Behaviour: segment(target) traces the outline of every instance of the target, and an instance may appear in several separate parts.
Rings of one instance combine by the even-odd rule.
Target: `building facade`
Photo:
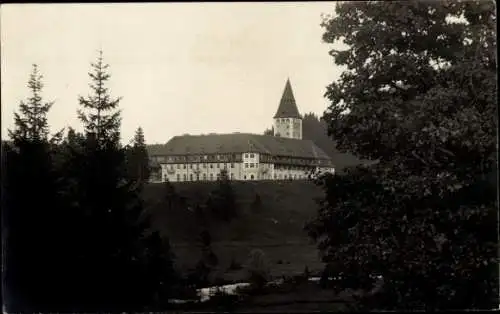
[[[221,171],[225,170],[229,179],[234,180],[289,180],[306,179],[312,171],[324,171],[333,172],[334,168],[330,157],[326,154],[310,140],[302,140],[302,119],[296,105],[290,82],[288,79],[277,111],[274,117],[274,136],[243,133],[196,135],[175,136],[170,141],[163,145],[148,145],[150,159],[157,170],[152,174],[152,180],[157,182],[214,181],[220,177]]]

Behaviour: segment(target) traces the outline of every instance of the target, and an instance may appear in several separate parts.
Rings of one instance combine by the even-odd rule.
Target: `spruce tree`
[[[79,102],[83,109],[78,110],[78,114],[79,118],[83,123],[87,134],[94,134],[97,145],[101,145],[105,142],[110,142],[115,144],[119,144],[120,134],[120,126],[121,120],[120,115],[120,111],[117,109],[121,98],[111,98],[106,84],[110,78],[110,74],[107,71],[109,65],[104,63],[102,51],[100,51],[96,63],[90,63],[93,71],[88,74],[91,79],[90,87],[93,94],[86,97],[79,96]]]
[[[82,268],[78,278],[84,290],[81,294],[81,305],[90,310],[139,310],[152,302],[151,288],[146,286],[149,281],[147,269],[149,254],[156,254],[161,257],[163,252],[146,253],[145,248],[148,242],[144,236],[150,225],[143,211],[143,206],[138,187],[133,180],[129,180],[127,176],[125,149],[120,146],[120,112],[118,108],[120,98],[112,99],[105,84],[111,76],[106,72],[108,65],[104,63],[101,51],[97,62],[92,64],[93,72],[89,74],[91,81],[90,87],[93,93],[86,98],[78,97],[83,110],[78,111],[80,120],[83,122],[86,133],[84,145],[85,149],[75,154],[72,165],[77,169],[77,187],[70,191],[78,201],[74,203],[77,209],[81,223],[76,233],[78,251],[73,252],[79,257],[78,262]],[[168,260],[163,264],[168,267]]]
[[[7,304],[8,311],[49,311],[60,301],[55,296],[62,292],[61,277],[62,262],[61,229],[59,222],[61,208],[58,199],[58,179],[53,167],[53,152],[50,142],[47,114],[53,103],[43,101],[42,95],[43,83],[38,68],[35,64],[27,85],[31,94],[26,101],[21,101],[19,113],[14,113],[15,128],[9,131],[11,141],[3,147],[2,181],[5,210],[6,241],[7,255],[5,269],[5,288],[11,296]]]
[[[53,105],[53,102],[43,102],[42,93],[44,85],[42,80],[43,78],[36,64],[33,64],[29,80],[27,85],[32,95],[25,100],[27,101],[21,101],[19,106],[20,110],[19,113],[15,112],[14,117],[15,126],[14,130],[9,130],[9,136],[14,141],[28,141],[35,142],[39,141],[43,142],[49,140],[49,127],[47,118],[47,114]],[[61,132],[58,132],[52,140],[53,141],[61,137]]]
[[[130,178],[136,181],[141,184],[145,183],[149,180],[150,172],[149,159],[145,141],[143,129],[140,126],[136,131],[133,141],[133,145],[127,148],[127,160],[128,170]]]

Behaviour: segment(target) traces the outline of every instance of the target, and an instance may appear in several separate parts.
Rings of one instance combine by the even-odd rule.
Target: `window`
[[[245,158],[248,158],[248,154],[245,154]]]
[[[234,163],[231,163],[231,168],[234,168]]]
[[[206,175],[204,172],[203,176],[203,180],[206,181],[207,176]]]
[[[222,168],[227,169],[227,164],[222,165],[225,166]]]
[[[250,158],[254,158],[254,154],[252,154],[254,153],[250,154]]]
[[[177,174],[177,181],[180,181],[180,174]]]
[[[186,181],[187,177],[187,176],[185,173],[183,176],[183,180]]]
[[[193,174],[190,174],[190,181],[193,181]]]
[[[213,168],[213,164],[210,164],[210,168]]]
[[[213,175],[214,174],[210,173],[210,180],[213,180]]]
[[[232,181],[234,178],[234,173],[230,173],[232,174],[230,176]]]
[[[246,175],[244,175],[244,180],[246,180]]]
[[[218,163],[216,164],[218,169],[220,168],[220,164]]]
[[[254,179],[254,175],[251,175],[250,178],[252,181]]]
[[[248,168],[248,163],[245,163],[245,168]]]
[[[168,181],[168,176],[166,173],[164,176],[164,181]]]
[[[206,163],[203,163],[202,166],[204,168],[206,168],[207,164],[206,166]]]
[[[180,169],[180,164],[177,164],[177,167],[175,168]]]
[[[184,163],[183,168],[186,169],[186,164],[185,165]]]
[[[191,163],[190,165],[190,169],[193,169],[193,165]]]
[[[221,179],[220,178],[220,173],[218,173],[217,176],[217,180]]]
[[[274,174],[274,179],[277,179],[277,174]]]
[[[250,163],[250,168],[254,168],[254,163]]]

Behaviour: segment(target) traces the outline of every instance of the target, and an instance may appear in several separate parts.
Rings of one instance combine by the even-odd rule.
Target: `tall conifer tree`
[[[97,62],[92,64],[93,73],[90,73],[92,94],[85,98],[79,97],[80,104],[84,109],[78,112],[86,132],[85,149],[75,155],[73,167],[77,168],[77,186],[72,190],[79,201],[75,202],[81,223],[74,237],[78,239],[78,249],[84,253],[78,263],[84,268],[79,277],[80,282],[84,282],[81,303],[89,306],[87,310],[141,310],[146,305],[151,305],[153,295],[159,292],[150,284],[153,274],[146,270],[151,263],[151,256],[155,256],[155,267],[159,266],[158,259],[165,261],[166,273],[171,274],[170,265],[163,257],[170,255],[160,252],[169,246],[155,246],[150,248],[148,244],[157,242],[148,241],[149,223],[144,213],[139,187],[127,177],[126,156],[126,149],[119,144],[120,132],[120,112],[118,108],[120,98],[112,98],[106,86],[110,76],[107,72],[108,66],[104,61],[100,51]],[[170,283],[168,279],[156,278],[163,281],[162,288]]]
[[[58,184],[57,175],[53,168],[53,152],[50,142],[47,114],[52,106],[52,102],[44,102],[42,96],[43,85],[42,78],[37,66],[33,64],[33,69],[28,82],[28,88],[31,94],[26,101],[21,101],[19,113],[14,114],[15,128],[8,131],[12,141],[4,147],[2,179],[5,194],[3,194],[5,209],[7,255],[5,269],[6,290],[11,294],[8,306],[9,311],[48,311],[58,301],[53,296],[58,294],[61,290],[59,271],[62,263],[59,216],[61,207],[58,198]],[[46,286],[48,282],[52,283],[51,287]]]

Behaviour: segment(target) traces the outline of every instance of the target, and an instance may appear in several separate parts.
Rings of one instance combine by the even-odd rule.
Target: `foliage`
[[[37,65],[33,63],[33,68],[27,85],[32,95],[25,101],[21,101],[19,106],[20,108],[20,113],[14,112],[14,118],[15,126],[14,130],[9,130],[9,136],[14,142],[19,141],[29,141],[34,142],[45,141],[56,142],[61,136],[63,131],[62,130],[58,132],[49,140],[49,127],[47,118],[47,114],[52,106],[54,102],[44,102],[42,98],[43,89],[44,85],[42,81],[43,77],[39,71]]]
[[[262,207],[263,206],[261,197],[260,196],[257,192],[251,206],[253,210],[260,210]]]
[[[336,63],[346,68],[338,81],[328,86],[326,95],[331,103],[323,118],[328,122],[328,133],[335,138],[340,150],[352,152],[361,158],[380,160],[377,164],[347,170],[344,176],[325,175],[316,182],[326,190],[317,218],[308,225],[309,234],[317,240],[325,261],[334,264],[337,272],[348,274],[359,286],[369,285],[368,274],[381,273],[385,281],[384,293],[370,300],[369,307],[379,309],[416,308],[439,309],[490,308],[498,304],[498,251],[495,177],[496,149],[496,36],[494,3],[487,1],[455,1],[425,2],[409,1],[405,2],[346,2],[337,4],[335,17],[327,17],[323,24],[325,31],[323,38],[328,44],[342,40],[348,49],[330,51]],[[450,19],[463,15],[463,19]]]
[[[174,288],[181,280],[175,270],[173,262],[174,256],[170,248],[170,244],[168,238],[162,238],[159,233],[160,232],[154,231],[146,240],[144,259],[145,269],[147,273],[145,277],[149,280],[146,285],[141,288],[145,289],[149,289],[151,295],[153,295],[154,301],[149,304],[156,308],[165,308],[167,305],[167,299],[175,294]]]
[[[246,266],[248,274],[248,280],[252,286],[258,289],[262,289],[266,283],[270,280],[270,274],[269,263],[263,251],[259,249],[255,249],[250,252],[249,260]]]
[[[100,51],[99,56],[96,63],[90,63],[93,71],[88,74],[91,79],[90,87],[93,94],[86,97],[79,96],[79,102],[84,110],[78,110],[78,116],[84,125],[86,133],[90,133],[95,134],[97,144],[101,145],[104,140],[117,144],[120,138],[120,122],[121,124],[120,112],[117,108],[121,98],[112,99],[109,94],[108,89],[105,85],[110,78],[110,74],[107,71],[109,65],[104,63],[102,51]]]
[[[272,129],[266,129],[263,134],[265,135],[274,136],[274,127],[270,128]]]
[[[212,271],[218,264],[218,258],[213,251],[212,246],[212,239],[210,234],[207,230],[203,230],[200,234],[198,240],[199,246],[201,250],[201,257],[196,266],[195,270],[191,276],[199,287],[209,284],[209,276]]]
[[[40,75],[34,70],[28,86],[33,94],[27,104],[21,103],[21,115],[16,115],[16,130],[10,133],[14,141],[3,146],[2,164],[6,170],[2,175],[2,186],[7,195],[2,204],[6,207],[8,257],[6,261],[6,279],[7,289],[15,302],[11,302],[9,310],[25,312],[54,311],[83,311],[143,310],[148,305],[161,310],[176,278],[168,242],[156,233],[149,233],[149,220],[144,212],[139,187],[126,176],[125,151],[119,144],[119,111],[108,113],[117,109],[118,101],[111,102],[104,83],[110,76],[103,71],[102,54],[95,72],[89,76],[95,80],[91,86],[95,93],[86,99],[80,99],[83,106],[92,110],[86,115],[80,114],[81,119],[85,122],[86,134],[80,134],[70,128],[64,141],[61,134],[48,140],[48,125],[46,115],[51,106],[42,104]]]
[[[321,119],[313,113],[306,113],[303,117],[302,123],[303,135],[303,139],[311,140],[329,156],[333,159],[336,170],[342,169],[345,167],[354,166],[363,163],[368,163],[368,161],[364,160],[363,161],[357,158],[350,153],[346,152],[342,153],[338,151],[336,142],[327,133],[327,123],[322,119]]]
[[[151,170],[149,164],[149,159],[145,141],[143,129],[140,126],[136,131],[133,142],[131,146],[127,147],[127,162],[128,174],[131,179],[136,181],[141,185],[147,182],[150,176]]]
[[[180,202],[180,198],[174,186],[168,181],[163,183],[165,187],[165,199],[168,205],[168,209],[170,210],[171,209]]]
[[[61,132],[50,139],[47,114],[53,104],[42,101],[42,77],[35,64],[28,83],[28,88],[31,94],[27,101],[20,103],[20,112],[14,115],[15,129],[9,130],[10,142],[2,142],[2,217],[5,221],[6,256],[5,263],[5,288],[11,296],[7,304],[15,308],[34,309],[44,304],[43,310],[50,310],[50,305],[58,301],[53,295],[64,296],[63,280],[55,274],[65,270],[64,255],[54,243],[57,243],[60,234],[64,234],[66,226],[57,218],[64,218],[58,194],[61,187],[58,174],[52,166],[54,159],[53,144],[57,144]],[[52,282],[55,286],[51,291],[47,290],[45,286],[46,282]]]
[[[227,222],[236,217],[237,213],[237,209],[236,200],[233,189],[226,170],[222,169],[219,177],[217,181],[218,184],[216,189],[212,192],[207,201],[207,208],[218,218],[222,220]]]
[[[101,51],[97,63],[92,65],[96,73],[89,74],[93,81],[90,88],[95,92],[86,99],[80,98],[81,105],[91,110],[86,116],[80,111],[80,118],[84,123],[87,134],[84,139],[84,147],[80,150],[72,151],[69,167],[73,172],[66,189],[67,197],[72,200],[75,223],[73,234],[76,251],[70,252],[76,256],[76,263],[82,269],[76,278],[84,291],[91,286],[95,286],[91,291],[81,292],[81,297],[85,296],[85,305],[98,310],[127,308],[140,309],[146,304],[150,305],[163,306],[162,302],[168,294],[168,285],[173,283],[174,274],[168,243],[161,239],[157,233],[147,233],[149,226],[148,218],[144,213],[140,195],[141,189],[136,180],[130,180],[127,176],[126,149],[119,145],[120,117],[117,108],[120,97],[112,102],[105,83],[111,76],[104,71],[108,66],[104,65]]]
[[[231,259],[231,261],[229,266],[229,270],[239,270],[243,268],[241,264],[242,263],[237,262],[233,256]]]

